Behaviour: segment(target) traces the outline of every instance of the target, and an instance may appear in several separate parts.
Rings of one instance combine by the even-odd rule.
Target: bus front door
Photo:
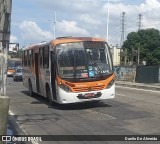
[[[36,83],[37,93],[39,93],[39,89],[40,91],[39,86],[39,58],[38,53],[35,53],[35,69],[36,79]]]
[[[55,57],[52,51],[51,53],[51,84],[52,88],[53,98],[55,100],[57,100],[56,89],[56,85],[55,81],[56,77],[56,66]]]

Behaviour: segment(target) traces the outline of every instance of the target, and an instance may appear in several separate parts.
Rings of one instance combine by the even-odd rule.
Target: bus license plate
[[[94,95],[94,93],[88,93],[84,95],[86,98],[91,97],[95,96]]]

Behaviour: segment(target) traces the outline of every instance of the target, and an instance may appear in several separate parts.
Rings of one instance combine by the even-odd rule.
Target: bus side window
[[[39,56],[40,62],[40,66],[41,68],[43,64],[42,55],[42,48],[40,48],[39,51]]]
[[[24,50],[22,53],[22,66],[24,66]]]
[[[24,54],[24,66],[28,66],[28,61],[27,63],[28,55],[28,51],[25,51]]]
[[[28,53],[28,66],[31,66],[31,50],[29,50]]]
[[[45,69],[49,68],[49,46],[45,46],[47,47],[43,47],[43,68],[47,68]]]
[[[32,57],[31,55],[32,59],[31,57],[32,60],[32,67],[34,64],[34,55],[33,50],[32,48],[31,53]]]

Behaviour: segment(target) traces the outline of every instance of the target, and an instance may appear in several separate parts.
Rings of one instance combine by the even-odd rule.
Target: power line
[[[125,20],[125,16],[124,19],[121,20],[121,36],[120,40],[121,39],[120,41],[121,45],[122,45],[125,39],[125,32],[126,34],[132,31],[138,31],[136,30],[137,24],[138,26],[138,30],[141,29],[142,29],[142,25],[143,15],[144,13],[147,17],[148,13],[149,12],[151,12],[148,14],[153,13],[154,13],[158,14],[158,10],[159,12],[160,10],[156,9],[157,10],[152,10],[147,12],[144,12],[138,15],[138,24],[136,22],[136,17],[131,19],[131,20],[128,21],[128,24]],[[109,33],[110,37],[109,39],[111,40],[118,36],[120,32],[118,30],[119,26],[111,30],[110,31]],[[98,30],[97,33],[98,34],[102,35],[102,34],[104,35],[105,34],[104,29],[106,28],[100,27],[102,28]],[[127,25],[127,31],[126,28],[126,23]],[[149,19],[151,18],[146,18]],[[157,25],[156,28],[158,27]],[[157,19],[159,19],[158,17]],[[123,26],[122,24],[123,22]],[[151,23],[150,24],[151,26]]]

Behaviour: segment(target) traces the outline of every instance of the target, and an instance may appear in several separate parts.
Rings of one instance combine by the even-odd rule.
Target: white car
[[[22,69],[17,69],[15,73],[13,75],[13,80],[16,81],[20,80],[21,82],[22,78]]]

